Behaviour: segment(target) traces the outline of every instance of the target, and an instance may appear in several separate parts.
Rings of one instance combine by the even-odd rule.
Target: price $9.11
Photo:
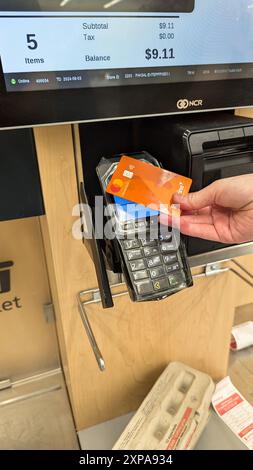
[[[151,60],[151,59],[155,60],[157,59],[168,60],[175,59],[174,48],[170,48],[170,49],[165,48],[161,50],[148,48],[145,52],[145,56],[146,60]]]

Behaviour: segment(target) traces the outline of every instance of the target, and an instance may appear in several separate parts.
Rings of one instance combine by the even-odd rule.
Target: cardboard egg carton
[[[197,442],[208,421],[211,401],[215,386],[210,376],[206,374],[178,362],[172,362],[165,370],[149,393],[113,448],[113,450],[188,450],[193,449]]]

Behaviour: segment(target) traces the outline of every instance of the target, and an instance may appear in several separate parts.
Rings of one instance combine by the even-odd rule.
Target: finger
[[[202,209],[189,211],[183,211],[181,212],[181,216],[200,215],[211,215],[212,213],[212,207],[210,206]]]
[[[184,223],[193,224],[208,224],[212,225],[213,223],[213,219],[211,215],[210,214],[188,215],[183,214],[181,217],[180,222],[180,224]]]
[[[215,182],[203,189],[197,192],[191,193],[186,196],[179,195],[177,193],[173,195],[173,203],[180,205],[181,210],[185,211],[186,210],[197,210],[202,209],[215,203],[215,198],[216,190],[217,186]]]
[[[211,224],[194,224],[190,223],[185,220],[184,219],[181,223],[181,233],[189,236],[204,239],[214,241],[220,241],[220,239],[216,231],[214,226]]]
[[[191,216],[183,216],[178,219],[179,226],[182,234],[198,238],[215,241],[221,241],[213,225],[212,220],[208,219],[210,223],[206,223],[206,220],[202,219],[200,223],[196,223],[199,216],[192,216],[195,218],[191,221]],[[172,217],[165,214],[160,214],[160,223],[167,226],[172,226]],[[207,217],[205,215],[199,217]]]
[[[172,225],[176,228],[180,228],[182,217],[189,217],[188,221],[192,223],[208,223],[212,224],[213,220],[211,214],[212,210],[211,206],[206,208],[195,211],[183,211],[181,215],[182,216],[173,216],[161,213],[160,216],[160,222],[164,225],[172,226]]]

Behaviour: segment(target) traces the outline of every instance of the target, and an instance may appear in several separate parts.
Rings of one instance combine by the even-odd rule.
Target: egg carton
[[[215,386],[210,376],[176,361],[168,366],[155,384],[126,428],[114,446],[112,450],[190,450],[194,448],[208,421],[210,410],[211,401]]]

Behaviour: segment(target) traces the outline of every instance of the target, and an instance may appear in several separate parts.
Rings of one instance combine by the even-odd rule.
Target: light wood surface
[[[8,377],[12,380],[57,367],[59,363],[58,347],[54,323],[47,323],[43,313],[43,305],[51,302],[51,298],[45,261],[45,257],[38,217],[28,219],[0,222],[0,262],[13,261],[14,263],[10,273],[11,277],[11,291],[0,294],[0,343],[1,347],[0,362],[0,380]]]
[[[239,109],[235,110],[235,115],[237,116],[249,118],[253,118],[253,108],[242,108],[244,109]]]
[[[230,333],[232,327],[238,282],[234,274],[228,273],[216,277],[196,280],[194,287],[161,302],[138,304],[131,302],[127,296],[115,300],[115,309],[103,310],[100,304],[90,305],[87,310],[95,335],[106,360],[106,371],[102,374],[98,369],[78,313],[76,295],[79,291],[97,286],[94,269],[87,251],[81,241],[74,240],[72,233],[72,226],[76,218],[72,216],[72,208],[78,203],[77,184],[71,126],[35,128],[35,136],[47,219],[42,222],[52,291],[57,314],[57,322],[63,361],[77,429],[82,429],[124,414],[137,408],[161,372],[171,360],[180,360],[212,375],[214,379],[219,379],[226,375],[228,361]]]
[[[232,273],[230,274],[236,278],[236,289],[234,293],[235,303],[235,307],[243,306],[249,304],[253,302],[253,288],[246,283],[235,275]],[[239,257],[237,260],[243,267],[253,275],[253,254],[248,256]],[[231,268],[235,270],[242,275],[252,283],[253,283],[253,279],[249,276],[237,266],[231,262],[230,264]]]
[[[46,213],[46,219],[42,220],[42,231],[44,240],[52,294],[56,312],[58,333],[65,375],[77,426],[85,425],[85,413],[82,408],[83,398],[87,393],[86,388],[87,378],[86,371],[87,355],[93,361],[89,345],[78,311],[76,297],[77,293],[87,287],[91,288],[96,286],[95,270],[89,257],[81,241],[76,241],[72,235],[72,225],[78,218],[72,216],[72,209],[78,202],[73,143],[71,126],[40,127],[34,130]],[[96,373],[96,364],[92,364]]]

